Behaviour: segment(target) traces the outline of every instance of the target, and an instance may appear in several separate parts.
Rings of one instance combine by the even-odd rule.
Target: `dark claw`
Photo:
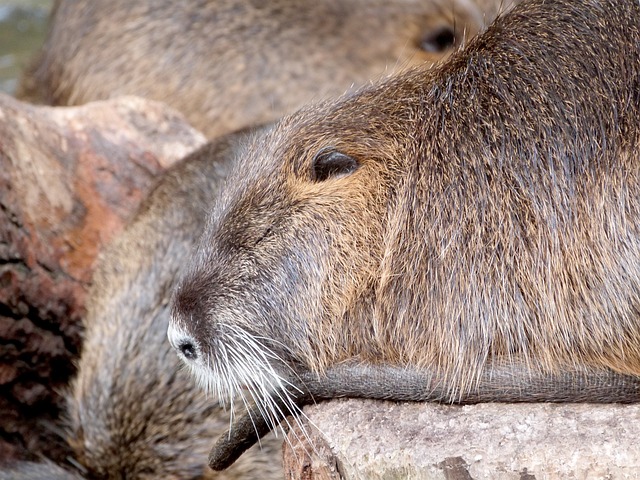
[[[211,449],[209,457],[209,465],[213,470],[220,471],[229,467],[247,450],[261,438],[270,432],[275,425],[265,420],[256,405],[252,405],[247,412],[232,425],[230,430],[221,436]],[[278,406],[273,410],[274,421],[279,424],[285,417],[291,414],[290,404],[285,404],[277,395],[272,401]],[[294,400],[299,407],[309,402],[309,395],[301,395]]]
[[[263,436],[269,432],[271,428],[254,406],[250,411],[245,414],[232,425],[231,429],[223,434],[216,442],[212,448],[209,455],[209,465],[213,470],[220,471],[225,469],[232,465],[244,452],[252,446]]]

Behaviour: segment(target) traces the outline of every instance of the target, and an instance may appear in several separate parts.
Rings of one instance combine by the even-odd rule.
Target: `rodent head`
[[[265,136],[253,140],[223,189],[185,274],[175,292],[169,336],[172,343],[206,389],[213,390],[223,398],[239,391],[242,385],[249,386],[255,396],[262,397],[273,389],[279,389],[298,372],[305,370],[322,371],[328,363],[345,356],[353,339],[339,340],[351,326],[353,311],[364,310],[376,279],[382,255],[381,239],[387,206],[398,173],[405,135],[396,135],[398,121],[409,121],[410,109],[399,102],[377,105],[365,92],[337,103],[311,107],[283,120]]]

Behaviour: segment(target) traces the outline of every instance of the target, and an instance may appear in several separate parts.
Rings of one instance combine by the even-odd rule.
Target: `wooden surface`
[[[289,434],[290,443],[284,447],[286,479],[301,479],[390,480],[398,479],[479,480],[630,479],[640,477],[640,405],[536,404],[484,404],[460,407],[431,404],[381,402],[361,400],[337,400],[304,409],[311,421],[304,421],[311,441],[304,438],[297,429]]]

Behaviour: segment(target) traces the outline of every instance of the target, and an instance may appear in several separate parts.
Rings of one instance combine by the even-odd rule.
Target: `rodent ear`
[[[347,175],[353,172],[359,167],[359,163],[352,157],[348,155],[331,148],[326,148],[319,151],[314,157],[312,163],[312,180],[318,182],[337,177]]]
[[[431,53],[441,53],[453,47],[456,42],[456,36],[452,27],[443,27],[427,33],[423,36],[419,43],[420,48],[425,51]]]

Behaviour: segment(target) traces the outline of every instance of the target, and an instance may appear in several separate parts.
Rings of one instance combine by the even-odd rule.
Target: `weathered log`
[[[36,107],[0,94],[0,461],[18,458],[31,458],[44,448],[52,459],[66,454],[55,423],[61,404],[59,389],[65,386],[74,369],[73,362],[79,347],[85,291],[90,280],[94,259],[104,244],[118,231],[143,197],[157,174],[204,142],[204,137],[186,123],[182,116],[160,103],[128,97],[71,108]]]
[[[298,480],[324,479],[367,480],[417,479],[424,480],[534,480],[614,478],[639,478],[640,468],[640,405],[546,404],[483,404],[464,406],[411,403],[400,404],[367,400],[336,400],[304,409],[309,418],[303,422],[310,438],[305,438],[297,427],[290,431],[284,452],[286,478]]]

